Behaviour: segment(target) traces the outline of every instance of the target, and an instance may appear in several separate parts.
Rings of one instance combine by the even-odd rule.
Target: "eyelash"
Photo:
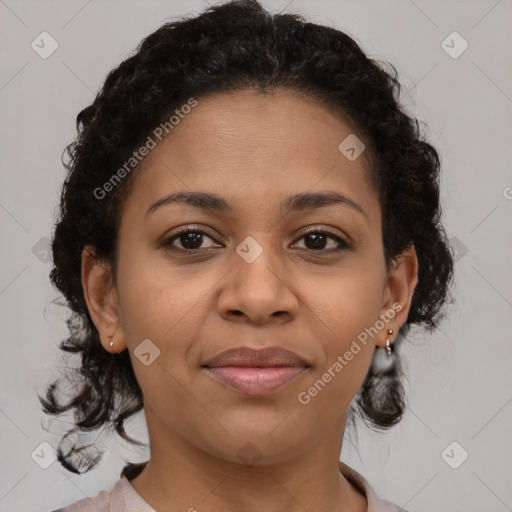
[[[317,250],[311,249],[304,249],[316,255],[332,255],[351,248],[351,246],[348,242],[336,235],[328,231],[313,228],[303,233],[299,239],[299,240],[308,235],[317,234],[327,235],[336,241],[340,245],[336,248],[332,249],[321,249]],[[162,241],[161,246],[167,247],[172,250],[180,252],[183,254],[193,254],[204,253],[206,249],[181,249],[172,246],[172,243],[182,235],[190,233],[196,233],[204,235],[214,240],[208,233],[200,229],[189,227],[191,226],[185,226],[180,229],[172,236]]]

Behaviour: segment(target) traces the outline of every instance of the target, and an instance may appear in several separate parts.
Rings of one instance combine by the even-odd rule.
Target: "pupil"
[[[315,248],[318,249],[320,248],[324,248],[322,247],[325,243],[325,239],[326,235],[322,234],[308,234],[305,239],[313,239],[313,243],[314,247],[311,248]]]
[[[186,234],[181,236],[181,241],[182,245],[186,248],[193,249],[199,248],[201,246],[202,240],[202,234],[200,233],[188,233]],[[187,247],[187,244],[192,244],[192,247]]]

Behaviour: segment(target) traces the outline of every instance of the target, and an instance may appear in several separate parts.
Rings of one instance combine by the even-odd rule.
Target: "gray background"
[[[398,68],[406,93],[403,99],[409,110],[427,124],[427,136],[440,151],[443,165],[442,198],[447,231],[460,257],[456,269],[455,304],[440,329],[431,335],[416,331],[403,351],[407,363],[409,408],[403,422],[389,433],[375,435],[360,425],[358,447],[346,436],[341,458],[365,476],[380,495],[414,512],[483,511],[488,512],[512,510],[511,462],[512,386],[511,357],[512,279],[510,269],[512,242],[512,178],[510,152],[512,138],[511,1],[411,1],[263,1],[270,10],[288,9],[307,15],[311,20],[340,28],[356,39],[371,56],[391,62]],[[91,102],[109,70],[126,58],[144,36],[177,15],[196,13],[207,5],[205,1],[28,1],[0,0],[0,41],[2,52],[0,76],[1,144],[0,222],[2,245],[0,276],[1,359],[0,418],[0,511],[44,512],[112,488],[124,463],[121,457],[144,461],[148,452],[134,449],[112,437],[97,440],[110,448],[100,467],[82,476],[69,473],[56,461],[44,470],[31,455],[39,452],[41,460],[50,457],[47,444],[55,446],[66,421],[50,421],[41,413],[36,391],[42,394],[61,361],[57,345],[67,333],[65,309],[50,302],[60,295],[50,286],[47,247],[64,172],[59,160],[63,149],[75,137],[75,114]],[[43,30],[49,32],[60,46],[45,60],[30,47]],[[447,54],[441,43],[455,30],[468,42],[469,48],[456,59]],[[145,437],[143,416],[128,424],[130,434]],[[460,463],[463,449],[470,455],[456,470],[449,466]],[[461,48],[460,41],[447,39],[454,52]],[[458,443],[453,450],[444,451],[454,441]]]

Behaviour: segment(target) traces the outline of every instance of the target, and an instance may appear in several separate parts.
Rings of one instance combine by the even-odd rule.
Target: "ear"
[[[110,267],[106,262],[98,259],[92,246],[84,246],[81,257],[81,279],[85,298],[90,315],[98,331],[102,345],[108,351],[112,353],[121,352],[126,346],[118,309],[117,293]],[[114,347],[110,346],[110,341],[114,341]]]
[[[406,323],[411,305],[412,297],[418,281],[418,262],[416,253],[413,243],[411,246],[395,259],[392,263],[392,267],[389,272],[383,295],[384,299],[381,315],[386,315],[389,320],[386,323],[384,328],[380,330],[375,339],[376,345],[384,348],[386,345],[386,337],[392,344],[397,336],[399,329]],[[393,334],[387,334],[389,329],[393,329]]]

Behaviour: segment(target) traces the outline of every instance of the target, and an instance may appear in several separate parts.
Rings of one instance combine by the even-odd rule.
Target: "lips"
[[[226,366],[249,367],[301,367],[308,366],[306,362],[296,354],[290,351],[277,347],[267,347],[262,349],[256,350],[246,347],[238,347],[240,348],[230,349],[207,361],[203,366],[214,367]]]
[[[241,347],[228,350],[208,360],[203,367],[210,375],[230,388],[247,395],[262,395],[276,391],[290,382],[306,371],[310,367],[303,358],[292,352],[278,347],[267,347],[263,349],[256,350],[245,347]]]

